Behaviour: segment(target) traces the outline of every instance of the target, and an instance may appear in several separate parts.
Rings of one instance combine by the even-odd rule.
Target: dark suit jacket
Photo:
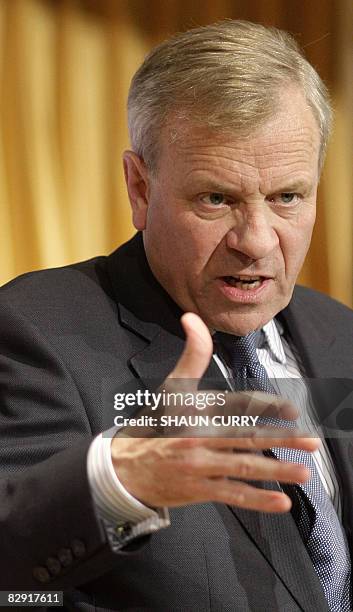
[[[0,290],[0,363],[1,431],[0,530],[1,552],[0,588],[65,590],[65,610],[242,611],[327,611],[323,593],[291,514],[272,515],[247,511],[212,503],[189,506],[171,511],[172,526],[115,554],[111,551],[102,525],[96,515],[86,474],[86,456],[92,437],[103,429],[102,380],[113,377],[118,385],[163,380],[175,364],[183,348],[183,336],[179,322],[180,311],[154,279],[145,258],[140,235],[110,255],[60,269],[27,274],[9,283]],[[287,333],[297,343],[308,376],[330,380],[322,395],[315,394],[324,424],[346,429],[329,442],[341,480],[344,505],[344,525],[352,547],[353,451],[349,429],[353,429],[348,395],[352,392],[353,314],[349,309],[314,291],[297,287],[290,305],[280,314]],[[348,379],[338,384],[333,378]]]

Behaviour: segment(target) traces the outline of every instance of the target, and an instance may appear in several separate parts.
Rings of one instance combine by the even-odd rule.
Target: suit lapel
[[[184,347],[184,340],[170,334],[163,329],[153,339],[148,346],[130,359],[131,366],[139,377],[149,389],[154,390],[162,384],[175,367]],[[224,379],[220,374],[218,366],[211,360],[210,364],[202,379],[199,384],[199,389],[226,389],[226,384]]]
[[[120,317],[125,326],[136,333],[140,335],[144,334],[149,341],[144,348],[129,359],[129,364],[148,389],[153,390],[157,389],[165,380],[175,367],[180,356],[184,348],[185,343],[182,330],[177,334],[171,332],[161,327],[158,328],[150,325],[142,327],[140,321],[137,321],[133,315],[123,307],[120,307]],[[218,367],[212,359],[210,364],[200,384],[200,388],[226,388],[226,383],[221,375]]]
[[[352,441],[353,419],[353,364],[348,357],[352,352],[352,337],[348,328],[346,336],[337,341],[332,327],[328,328],[327,323],[319,317],[309,304],[305,303],[305,297],[295,293],[293,299],[288,308],[281,312],[282,321],[291,334],[293,341],[299,350],[308,379],[308,385],[310,389],[321,426],[334,461],[343,505],[342,518],[353,559],[353,515],[352,511],[353,491],[353,445]]]
[[[235,516],[268,562],[279,579],[286,587],[302,610],[322,610],[322,612],[328,612],[328,607],[322,588],[304,544],[300,537],[291,513],[279,514],[264,513],[230,507]],[[275,484],[267,483],[258,483],[261,488],[272,489],[279,489]]]
[[[152,339],[148,346],[130,359],[130,363],[138,376],[149,389],[155,389],[161,385],[169,374],[174,368],[183,349],[184,343],[182,339],[160,328],[159,333]]]

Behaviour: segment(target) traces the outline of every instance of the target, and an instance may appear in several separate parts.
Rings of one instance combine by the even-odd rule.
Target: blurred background
[[[311,249],[300,279],[302,283],[325,292],[349,305],[353,306],[353,129],[353,0],[0,0],[0,284],[25,271],[61,265],[110,252],[133,234],[121,163],[121,153],[128,145],[125,105],[131,77],[149,49],[172,33],[225,18],[240,18],[284,28],[293,33],[330,89],[335,110],[335,127],[320,187],[317,224]]]

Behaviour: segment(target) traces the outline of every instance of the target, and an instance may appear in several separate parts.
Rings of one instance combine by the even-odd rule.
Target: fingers
[[[181,320],[186,336],[186,346],[175,368],[168,378],[178,378],[197,379],[201,378],[208,366],[213,352],[213,342],[209,330],[200,318],[195,313],[187,313],[182,316]]]
[[[150,440],[142,439],[138,441],[116,437],[111,444],[112,462],[120,481],[131,494],[149,506],[165,506],[174,507],[209,501],[214,501],[265,512],[287,512],[292,505],[289,499],[283,492],[264,490],[244,481],[254,480],[277,481],[285,483],[304,482],[309,476],[307,468],[297,464],[278,461],[268,457],[260,456],[252,452],[227,452],[233,448],[216,449],[197,446],[200,441],[188,439],[183,441],[179,439]]]
[[[217,477],[231,477],[243,480],[255,480],[276,481],[286,483],[293,483],[306,482],[310,476],[310,470],[304,466],[291,462],[278,461],[276,458],[267,458],[261,454],[243,453],[229,455],[229,454],[202,449],[202,455],[198,457],[197,453],[192,457],[190,457],[190,467],[194,475],[212,478]]]
[[[288,512],[292,506],[291,501],[287,495],[278,491],[270,491],[254,487],[242,482],[236,482],[226,479],[204,481],[204,485],[205,497],[213,501],[243,508],[265,512],[278,513]]]

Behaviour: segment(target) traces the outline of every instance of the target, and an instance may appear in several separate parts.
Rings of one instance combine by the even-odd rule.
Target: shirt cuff
[[[169,514],[167,508],[161,508],[153,509],[143,504],[131,495],[120,482],[114,469],[111,457],[111,441],[118,429],[114,428],[99,435],[93,440],[89,449],[87,461],[88,478],[94,500],[100,517],[110,529],[115,529],[117,534],[121,536],[129,534],[129,539],[152,532],[170,525]]]

